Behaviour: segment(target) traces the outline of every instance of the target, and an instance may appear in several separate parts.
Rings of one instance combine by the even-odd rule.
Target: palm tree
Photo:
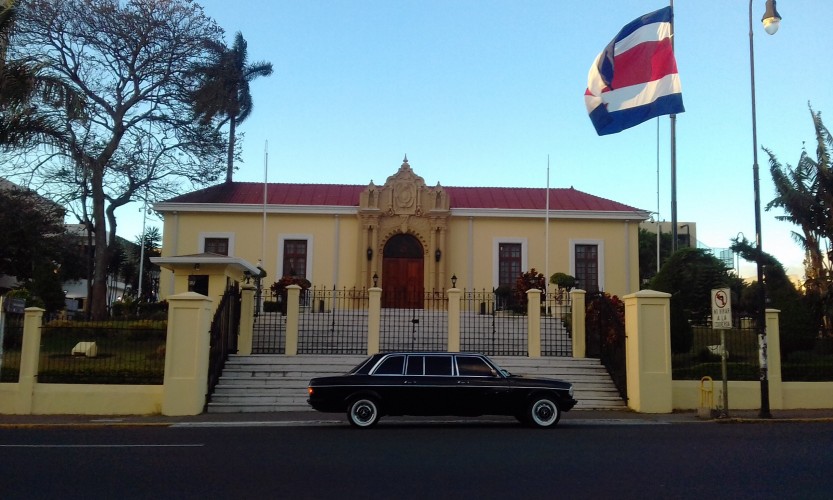
[[[35,102],[39,101],[49,108],[62,110],[69,119],[82,118],[84,110],[84,102],[80,95],[65,81],[47,73],[45,66],[32,58],[8,59],[8,51],[16,14],[16,8],[12,0],[5,0],[0,7],[0,147],[11,147],[23,145],[34,139],[49,141],[63,138],[62,132],[57,122],[39,109]]]
[[[269,76],[273,73],[272,63],[261,61],[251,64],[247,64],[247,43],[244,39],[241,32],[237,32],[233,45],[229,49],[217,41],[206,41],[206,45],[211,55],[206,62],[195,66],[193,71],[199,80],[198,87],[191,94],[193,111],[202,124],[208,125],[216,118],[220,118],[217,129],[229,123],[229,135],[226,182],[232,182],[236,127],[251,114],[253,104],[249,82],[260,76]]]
[[[793,237],[802,247],[806,253],[806,288],[820,297],[824,309],[823,328],[827,335],[833,335],[833,269],[829,257],[829,250],[833,241],[833,213],[830,209],[833,204],[833,165],[831,161],[831,149],[833,145],[833,136],[822,121],[820,112],[810,110],[816,134],[816,158],[803,149],[796,167],[782,165],[771,150],[764,149],[769,156],[771,173],[777,194],[767,206],[767,210],[780,207],[786,213],[775,218],[795,224],[801,228],[801,233],[793,232]]]

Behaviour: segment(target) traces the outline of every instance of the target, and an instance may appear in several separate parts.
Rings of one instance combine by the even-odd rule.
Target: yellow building
[[[363,288],[377,285],[387,291],[402,291],[396,304],[389,302],[382,306],[402,305],[425,291],[451,288],[453,276],[459,289],[490,289],[503,285],[512,285],[520,274],[533,268],[542,273],[563,272],[577,277],[580,288],[590,291],[602,290],[619,296],[638,291],[638,224],[648,218],[649,212],[575,190],[532,188],[427,186],[405,159],[398,170],[381,185],[350,185],[229,182],[179,196],[153,206],[164,218],[163,253],[159,261],[166,268],[187,269],[189,289],[206,293],[207,287],[200,284],[200,271],[213,263],[229,264],[242,277],[244,272],[256,272],[257,264],[267,272],[266,286],[282,276],[301,277],[320,288]],[[165,270],[159,287],[162,297],[183,291],[184,275],[177,281]]]

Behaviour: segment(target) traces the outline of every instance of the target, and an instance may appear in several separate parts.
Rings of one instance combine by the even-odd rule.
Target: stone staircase
[[[311,378],[346,373],[366,357],[362,355],[301,355],[295,356],[273,355],[259,355],[243,356],[231,355],[207,407],[209,413],[277,412],[284,411],[303,411],[311,409],[307,403],[307,384]],[[597,359],[577,359],[565,357],[544,357],[538,358],[491,356],[494,361],[510,372],[532,376],[564,379],[574,384],[574,397],[579,401],[575,409],[622,409],[626,407],[605,369]]]

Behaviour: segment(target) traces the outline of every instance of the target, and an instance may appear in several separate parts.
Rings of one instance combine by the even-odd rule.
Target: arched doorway
[[[397,234],[389,239],[383,248],[383,285],[382,306],[389,308],[423,308],[424,254],[422,245],[417,238],[409,234]]]

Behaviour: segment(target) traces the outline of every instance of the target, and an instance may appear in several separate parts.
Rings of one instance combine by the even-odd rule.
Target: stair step
[[[311,378],[345,374],[365,359],[365,355],[335,355],[331,356],[309,355],[290,356],[270,354],[258,354],[250,356],[231,355],[208,405],[208,413],[239,413],[308,410],[307,397],[307,386]],[[584,409],[622,409],[626,406],[604,368],[597,359],[583,359],[552,357],[533,358],[502,356],[491,357],[500,366],[514,373],[538,377],[564,379],[574,384],[575,397],[579,401],[575,408]]]

